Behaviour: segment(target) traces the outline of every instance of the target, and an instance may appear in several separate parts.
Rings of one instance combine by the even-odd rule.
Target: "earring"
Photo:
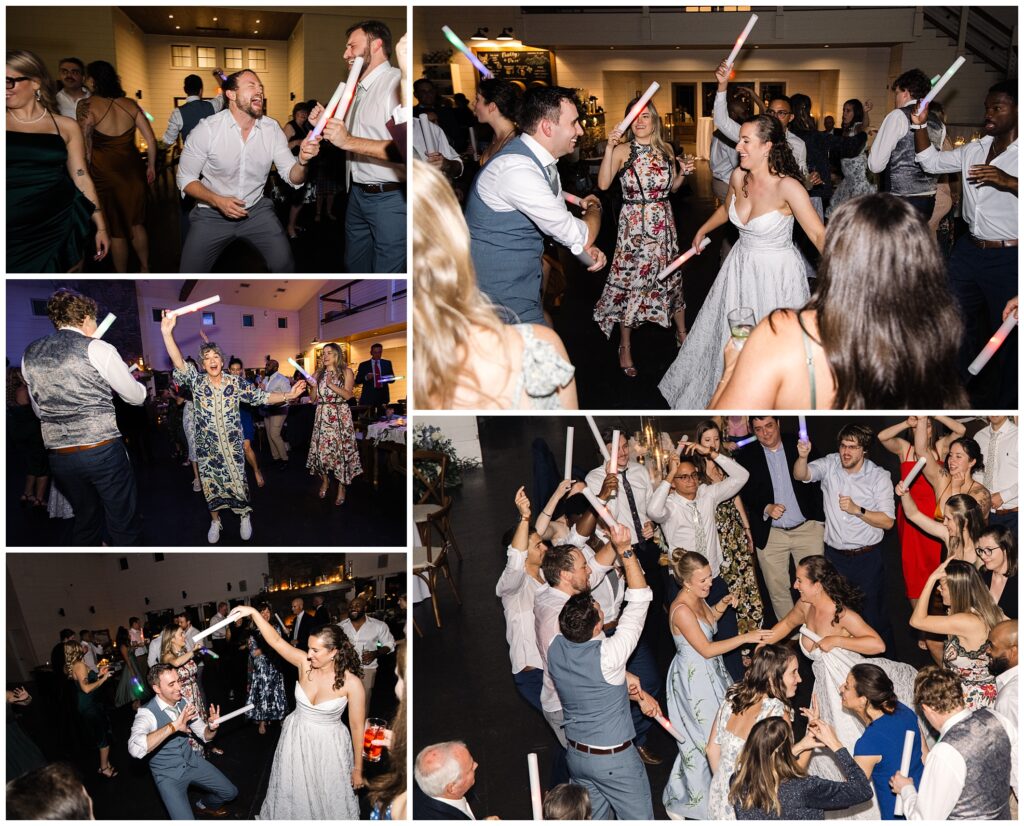
[[[41,92],[38,88],[35,92],[35,97],[37,101],[41,101]]]

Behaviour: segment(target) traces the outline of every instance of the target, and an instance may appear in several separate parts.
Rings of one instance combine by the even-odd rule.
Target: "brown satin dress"
[[[121,135],[106,135],[95,129],[118,102],[111,101],[110,106],[97,121],[92,132],[92,152],[90,172],[98,193],[111,238],[128,239],[132,237],[131,227],[145,224],[146,206],[146,188],[145,165],[135,145],[135,125]]]

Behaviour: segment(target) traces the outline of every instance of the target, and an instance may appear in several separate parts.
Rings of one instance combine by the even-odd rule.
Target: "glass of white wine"
[[[748,307],[740,307],[729,311],[727,317],[729,327],[733,345],[738,350],[742,350],[744,343],[749,337],[756,323],[753,309]]]

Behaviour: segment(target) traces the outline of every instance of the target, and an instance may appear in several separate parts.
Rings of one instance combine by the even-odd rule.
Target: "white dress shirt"
[[[925,762],[919,791],[909,784],[900,791],[906,820],[945,821],[963,792],[966,779],[966,764],[961,754],[953,747],[940,741],[941,737],[955,725],[969,716],[972,712],[966,709],[947,720],[940,730],[940,740],[929,752]],[[1017,733],[1007,720],[997,712],[992,712],[1003,725],[1011,742],[1011,788],[1017,794]]]
[[[348,131],[355,137],[377,140],[393,140],[386,126],[399,100],[399,88],[401,80],[401,70],[384,62],[365,74],[359,82],[350,110],[346,118]],[[405,181],[405,164],[385,161],[350,152],[346,163],[350,181],[361,184],[392,183]]]
[[[1000,510],[1018,508],[1018,427],[1008,417],[996,431],[990,423],[974,435],[985,461],[985,469],[974,473],[973,478],[990,490],[992,494],[999,493],[1002,499]]]
[[[144,643],[143,631],[141,629],[129,628],[129,638],[134,656],[140,656],[146,653],[146,647]]]
[[[476,186],[478,194],[486,206],[497,212],[519,211],[528,217],[542,233],[551,237],[566,247],[583,249],[589,236],[586,223],[569,213],[558,183],[558,194],[553,194],[547,178],[535,162],[523,154],[501,154],[488,162],[478,174]],[[530,135],[522,134],[522,142],[545,168],[557,163],[556,159]]]
[[[91,93],[84,86],[81,90],[84,96],[77,99],[72,98],[62,87],[56,94],[56,100],[58,107],[58,113],[63,116],[77,120],[77,107],[78,103],[90,97]]]
[[[147,663],[149,667],[153,667],[160,662],[161,642],[161,635],[157,634],[151,641],[148,648],[148,652]]]
[[[887,114],[880,125],[872,143],[868,155],[868,167],[872,172],[879,174],[883,172],[889,164],[891,155],[897,144],[909,131],[910,121],[901,109],[894,109]],[[916,193],[909,193],[904,197],[933,195],[936,191],[933,185],[929,190]],[[927,169],[920,161],[920,154],[917,160],[924,170],[932,174],[937,174],[932,170]],[[917,99],[909,101],[907,105],[917,104]],[[942,135],[944,139],[945,132],[943,126]],[[958,165],[953,171],[960,171]]]
[[[715,510],[720,503],[736,496],[749,479],[749,472],[735,460],[720,454],[716,461],[728,477],[720,482],[708,485],[699,484],[695,499],[689,500],[674,491],[669,481],[663,481],[655,490],[647,506],[648,515],[661,525],[670,549],[682,548],[686,550],[700,552],[708,559],[713,577],[718,577],[723,559],[716,525]],[[704,535],[704,548],[699,548],[696,527],[698,518]]]
[[[225,640],[227,636],[227,625],[210,634],[211,638],[215,640]],[[220,614],[218,611],[211,620],[208,627],[222,621],[227,618],[228,614]]]
[[[713,107],[714,125],[717,130],[734,142],[738,143],[740,136],[740,130],[741,124],[735,121],[729,116],[726,92],[717,92]],[[808,175],[806,160],[806,146],[803,140],[792,134],[789,129],[785,130],[786,138],[802,175],[806,179]],[[738,154],[734,167],[738,164]],[[800,182],[806,185],[806,180]]]
[[[455,800],[442,797],[438,797],[430,796],[434,799],[442,803],[453,807],[464,813],[470,820],[477,820],[466,798],[465,797]]]
[[[185,197],[185,187],[193,181],[201,181],[204,186],[217,195],[236,198],[243,201],[247,210],[261,200],[272,165],[276,165],[278,173],[282,180],[297,190],[302,184],[292,184],[290,173],[297,160],[291,153],[283,130],[277,121],[265,116],[255,120],[247,139],[243,140],[240,127],[228,108],[200,121],[190,133],[180,156],[176,179],[181,196]],[[198,207],[208,209],[213,208],[201,202]]]
[[[198,632],[196,628],[190,624],[189,624],[184,632],[185,642],[185,651],[191,651],[196,648],[195,637]]]
[[[1018,716],[1019,705],[1018,682],[1017,678],[1018,666],[1014,666],[996,677],[997,698],[993,709],[1007,719],[1014,730],[1018,730]]]
[[[288,394],[291,390],[291,384],[288,378],[279,371],[278,371],[268,378],[265,376],[261,382],[261,388],[270,393],[281,393]],[[286,409],[282,407],[280,412],[285,412]]]
[[[453,177],[460,177],[464,169],[462,158],[449,143],[445,134],[441,128],[427,119],[417,117],[413,122],[413,145],[414,155],[419,161],[427,162],[428,147],[442,155],[446,160],[458,162],[459,166],[459,173]]]
[[[809,463],[810,479],[808,483],[821,481],[825,517],[824,542],[835,549],[852,550],[879,544],[884,534],[884,529],[870,526],[858,515],[849,514],[839,508],[839,495],[851,497],[855,505],[861,506],[870,511],[880,511],[891,518],[895,517],[894,487],[889,473],[868,459],[864,459],[860,472],[851,474],[842,468],[839,453],[833,453]]]
[[[712,172],[713,178],[721,182],[728,184],[734,170],[739,164],[738,154],[736,149],[714,135],[711,140],[709,164]]]
[[[148,735],[156,731],[160,726],[154,714],[148,708],[141,707],[137,710],[132,726],[128,743],[128,750],[131,756],[137,759],[143,759],[149,754],[146,743]],[[206,724],[198,714],[188,725],[193,734],[202,742],[206,742],[205,734]],[[167,711],[172,720],[177,719],[179,713],[178,709],[165,702],[162,698],[157,697],[157,703],[162,710]]]
[[[365,621],[357,631],[350,619],[346,619],[339,625],[355,649],[360,655],[365,651],[374,651],[385,648],[392,650],[395,648],[395,640],[387,624],[371,617],[365,615]],[[364,671],[378,669],[378,660],[374,659],[371,663],[363,663]]]
[[[635,462],[629,461],[624,469],[619,469],[619,483],[616,495],[609,500],[608,507],[616,521],[629,529],[632,544],[643,541],[643,537],[637,535],[627,495],[621,478],[624,472],[633,492],[637,512],[641,525],[649,520],[648,511],[648,503],[651,493],[651,482],[648,470]],[[607,474],[607,465],[603,465],[591,470],[585,478],[586,484],[595,495],[599,494]]]
[[[84,655],[83,660],[89,670],[94,671],[98,670],[97,659],[97,655],[102,656],[102,647],[83,640],[80,644]]]
[[[536,580],[525,571],[527,552],[518,550],[510,545],[507,550],[507,563],[496,586],[496,596],[501,600],[506,622],[506,634],[512,666],[512,673],[517,674],[527,667],[541,669],[545,665],[538,650],[534,617],[534,603],[536,594],[546,587],[546,583]]]
[[[1010,240],[1018,238],[1018,198],[1015,193],[1003,191],[993,186],[976,186],[967,181],[970,166],[985,164],[994,137],[987,136],[948,151],[938,151],[933,145],[916,155],[916,160],[925,171],[931,174],[961,173],[963,177],[963,214],[973,236],[982,240]],[[1018,141],[1014,140],[1004,151],[992,160],[991,164],[1016,178],[1018,174]]]
[[[181,107],[189,103],[202,100],[200,96],[190,94],[180,106],[174,109],[169,118],[167,129],[161,139],[164,144],[169,146],[174,143],[184,126],[183,117],[181,111]],[[215,114],[223,109],[225,105],[225,100],[222,94],[208,100],[213,107],[213,113]]]

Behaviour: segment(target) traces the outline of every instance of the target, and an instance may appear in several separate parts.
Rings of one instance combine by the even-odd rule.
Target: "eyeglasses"
[[[777,117],[779,117],[792,114],[791,112],[786,110],[777,110],[767,109],[766,114]]]
[[[68,69],[62,68],[59,70],[61,74],[76,75],[81,75],[83,70],[76,68],[72,68]]]
[[[6,89],[13,89],[18,82],[31,80],[31,78],[24,76],[19,76],[15,77],[7,76],[6,79]]]
[[[676,480],[699,480],[699,475],[695,473],[691,474],[678,474],[672,478]]]
[[[998,550],[1002,550],[1000,546],[991,547],[977,546],[976,551],[979,556],[990,556]]]

